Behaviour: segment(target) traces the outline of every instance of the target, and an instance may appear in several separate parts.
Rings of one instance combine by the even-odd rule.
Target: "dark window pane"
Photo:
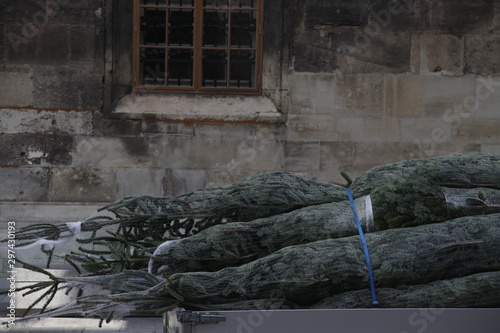
[[[193,31],[194,23],[194,10],[178,9],[170,9],[169,14],[169,46],[193,46],[194,30]]]
[[[141,72],[140,83],[142,85],[164,85],[165,81],[165,49],[161,48],[140,48],[140,74]]]
[[[193,51],[189,49],[169,49],[168,58],[168,86],[189,87],[193,87]]]
[[[203,62],[202,64],[203,68],[203,72],[202,87],[220,87],[224,88],[227,87],[227,52],[222,50],[203,50]]]
[[[232,7],[235,8],[257,8],[257,0],[232,0]]]
[[[194,0],[170,0],[169,3],[170,6],[190,7],[193,7],[194,5]]]
[[[257,23],[260,11],[257,0],[140,0],[138,9],[140,13],[139,50],[135,49],[139,57],[137,84],[150,87],[189,88],[193,89],[204,88],[234,89],[252,89],[257,87],[257,76],[256,69],[262,66],[256,63],[257,45]]]
[[[207,7],[208,7],[227,8],[229,4],[229,0],[205,0],[204,2],[204,6]]]
[[[256,26],[257,22],[256,17],[256,11],[232,11],[231,14],[231,47],[235,47],[256,48]]]
[[[166,22],[166,12],[164,8],[141,8],[141,23],[140,27],[141,31],[140,38],[140,45],[165,45],[165,40],[166,32],[165,34]]]
[[[140,3],[142,5],[155,5],[153,6],[164,5],[162,6],[166,5],[166,0],[141,0]]]
[[[255,88],[255,51],[232,51],[230,61],[230,88]]]
[[[208,47],[227,47],[227,35],[228,13],[226,10],[204,10],[203,29],[203,46]]]

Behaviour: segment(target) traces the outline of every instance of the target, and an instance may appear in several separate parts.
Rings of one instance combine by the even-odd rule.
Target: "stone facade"
[[[75,216],[91,210],[73,208],[78,205],[92,208],[132,194],[175,195],[198,189],[230,183],[251,175],[272,170],[285,170],[324,181],[344,182],[339,172],[344,171],[352,177],[376,165],[407,159],[427,157],[456,152],[500,152],[500,0],[361,0],[341,1],[319,0],[265,0],[263,91],[262,97],[163,96],[134,93],[131,88],[131,0],[3,0],[0,5],[0,222],[18,218],[33,221],[46,218],[57,220],[66,204],[71,206]],[[40,216],[30,219],[19,213],[20,207]]]

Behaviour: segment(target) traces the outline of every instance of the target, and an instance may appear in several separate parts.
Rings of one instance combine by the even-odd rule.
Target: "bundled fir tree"
[[[125,198],[102,208],[115,216],[96,216],[79,224],[35,225],[18,232],[18,238],[24,246],[42,241],[44,247],[87,230],[93,233],[90,237],[77,239],[82,245],[79,252],[65,254],[65,258],[79,271],[80,277],[57,278],[41,268],[25,263],[26,267],[47,275],[53,281],[29,286],[25,290],[45,290],[50,299],[63,287],[73,288],[98,287],[103,291],[96,294],[83,293],[72,303],[40,315],[58,315],[82,312],[107,319],[137,313],[156,313],[178,306],[196,309],[349,308],[370,306],[370,292],[365,255],[353,214],[353,208],[359,217],[371,258],[374,281],[381,307],[427,307],[440,294],[442,307],[500,307],[500,154],[452,154],[430,159],[404,161],[373,168],[347,184],[355,198],[352,207],[343,186],[313,181],[282,172],[273,172],[255,176],[234,184],[212,189],[204,189],[176,197],[135,196]],[[96,231],[108,225],[117,225],[117,231],[98,237]]]

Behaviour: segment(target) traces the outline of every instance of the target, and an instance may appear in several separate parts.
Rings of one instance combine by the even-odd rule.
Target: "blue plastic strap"
[[[370,286],[371,290],[372,300],[373,307],[377,307],[379,303],[376,298],[374,279],[372,268],[371,261],[368,248],[364,234],[358,217],[356,211],[354,200],[351,192],[349,188],[345,188],[348,195],[351,206],[358,231],[362,242],[368,270]]]

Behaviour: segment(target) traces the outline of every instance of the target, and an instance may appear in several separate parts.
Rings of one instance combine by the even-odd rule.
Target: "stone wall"
[[[253,105],[250,98],[238,97],[246,113],[239,116],[224,114],[216,116],[193,114],[186,103],[186,114],[171,114],[167,110],[143,111],[136,105],[126,112],[116,106],[133,94],[130,84],[130,2],[105,0],[4,0],[0,5],[0,221],[18,218],[35,221],[56,214],[71,218],[61,212],[67,204],[93,208],[130,194],[174,195],[200,188],[226,184],[254,174],[272,170],[284,170],[325,181],[344,182],[339,172],[344,171],[353,177],[376,165],[405,159],[427,157],[462,151],[500,152],[500,59],[500,0],[433,0],[267,1],[264,41],[264,97],[275,105],[270,116],[252,116]],[[19,206],[32,212],[41,205],[50,209],[31,219],[19,213]],[[139,95],[153,101],[157,96]],[[216,97],[205,97],[212,103]],[[74,209],[75,216],[83,211]]]
[[[500,152],[500,65],[498,54],[500,50],[499,27],[500,1],[485,0],[475,1],[397,1],[296,1],[296,20],[291,53],[292,61],[289,82],[290,105],[287,126],[287,140],[306,146],[312,160],[308,170],[322,179],[331,179],[333,174],[341,170],[356,174],[379,164],[406,159],[469,151]]]

